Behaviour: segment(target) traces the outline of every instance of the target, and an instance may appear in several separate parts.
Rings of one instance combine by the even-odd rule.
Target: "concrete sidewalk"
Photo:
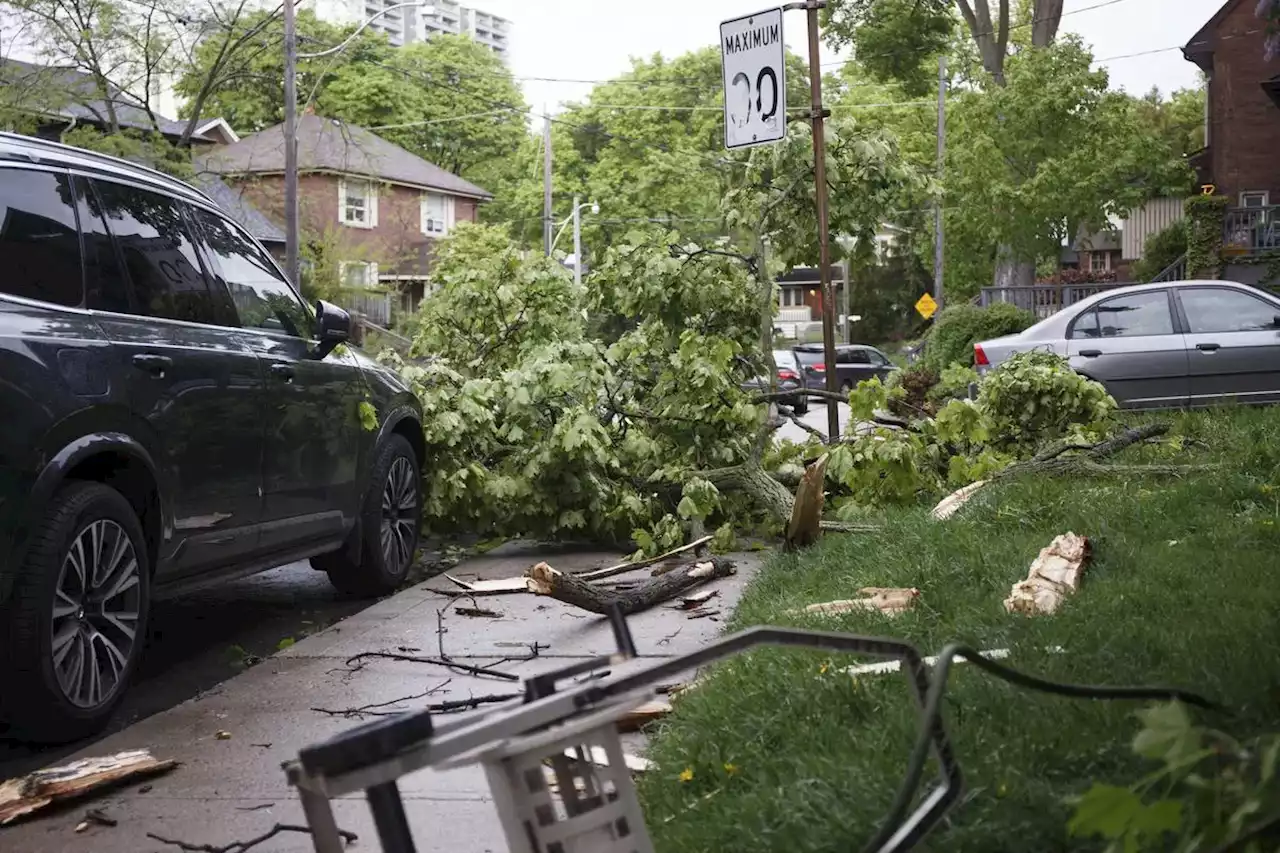
[[[520,690],[518,683],[451,672],[438,666],[376,658],[348,665],[349,658],[364,652],[382,651],[437,656],[440,650],[462,662],[482,666],[527,655],[535,643],[540,648],[537,659],[500,663],[496,669],[523,677],[615,650],[607,622],[551,599],[524,594],[481,597],[481,606],[503,613],[500,619],[438,614],[450,599],[431,590],[452,586],[441,577],[399,593],[278,654],[209,692],[113,735],[72,757],[100,756],[146,747],[158,758],[179,760],[183,765],[167,775],[112,791],[57,812],[47,811],[0,831],[0,850],[15,853],[141,853],[177,849],[146,837],[148,832],[193,844],[223,845],[263,834],[276,823],[305,823],[295,792],[287,784],[280,763],[295,757],[301,748],[360,724],[358,719],[324,713],[411,697],[388,708],[402,711],[431,703]],[[403,779],[400,786],[420,853],[499,853],[506,850],[481,770],[471,767],[441,773],[428,770]],[[639,652],[648,658],[686,655],[720,634],[722,622],[658,607],[629,619]],[[559,569],[577,571],[615,562],[620,555],[509,545],[459,566],[452,574],[466,579],[512,577],[542,559]],[[353,851],[378,851],[377,839],[363,797],[356,794],[333,804],[339,825],[360,835]],[[738,554],[738,575],[714,582],[717,606],[727,617],[762,559],[760,554]],[[308,836],[287,833],[254,850],[295,853],[313,850]],[[93,826],[78,835],[74,830],[88,808],[97,808],[120,822],[113,828]],[[230,733],[230,739],[217,740],[219,730]],[[623,579],[647,577],[640,571]]]

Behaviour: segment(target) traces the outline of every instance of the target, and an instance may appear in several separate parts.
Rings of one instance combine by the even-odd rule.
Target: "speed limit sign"
[[[725,142],[727,148],[732,149],[772,143],[783,139],[786,134],[785,42],[783,36],[782,9],[774,9],[720,23],[723,79],[725,98]]]

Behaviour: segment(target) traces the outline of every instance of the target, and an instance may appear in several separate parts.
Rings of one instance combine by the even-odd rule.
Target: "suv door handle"
[[[1196,345],[1198,350],[1206,352],[1213,352],[1220,349],[1220,344],[1211,342],[1209,343],[1200,343]]]
[[[133,355],[132,360],[133,365],[157,377],[163,376],[164,372],[173,365],[172,359],[166,356],[141,353]]]
[[[1080,356],[1088,358],[1092,358],[1100,356],[1102,354],[1101,350],[1093,349],[1087,350],[1081,350],[1079,353]]]
[[[293,365],[286,363],[276,363],[271,365],[270,369],[272,374],[287,381],[292,381],[295,375],[295,369]]]

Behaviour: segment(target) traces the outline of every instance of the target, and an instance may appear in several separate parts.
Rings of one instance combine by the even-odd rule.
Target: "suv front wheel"
[[[56,494],[19,570],[8,608],[7,642],[0,654],[0,671],[7,699],[2,713],[14,730],[29,740],[66,743],[92,734],[104,727],[124,693],[143,649],[149,604],[150,571],[143,529],[130,503],[118,491],[99,483],[73,482]]]
[[[421,529],[423,497],[419,463],[411,446],[403,436],[392,434],[379,450],[373,466],[360,520],[361,546],[359,563],[350,559],[348,549],[314,558],[312,562],[315,568],[325,571],[336,588],[346,594],[363,597],[373,597],[394,592],[406,579],[416,553]]]

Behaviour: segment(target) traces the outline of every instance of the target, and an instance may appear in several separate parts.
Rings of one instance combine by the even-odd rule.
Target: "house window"
[[[425,193],[421,200],[421,230],[423,234],[434,236],[443,236],[448,233],[453,223],[453,197],[432,193]]]
[[[1109,270],[1110,266],[1108,252],[1090,252],[1090,270],[1093,272],[1104,272]]]
[[[1240,193],[1240,206],[1243,208],[1264,208],[1269,206],[1269,191],[1244,191]]]
[[[377,226],[377,188],[371,181],[341,180],[339,184],[339,218],[342,223],[353,227],[372,228]]]
[[[377,264],[362,262],[342,262],[340,269],[340,274],[343,286],[349,289],[365,289],[375,287],[378,283]]]

